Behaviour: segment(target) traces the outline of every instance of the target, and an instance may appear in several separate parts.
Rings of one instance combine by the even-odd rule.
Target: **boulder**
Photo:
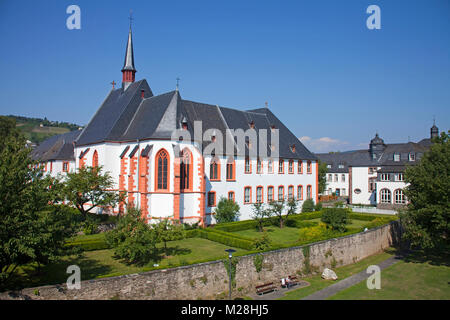
[[[336,274],[333,270],[326,268],[325,268],[321,276],[323,279],[330,280],[337,280],[338,278]]]

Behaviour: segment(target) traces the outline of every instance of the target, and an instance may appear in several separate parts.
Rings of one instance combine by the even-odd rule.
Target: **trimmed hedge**
[[[106,241],[104,237],[102,238],[86,239],[80,240],[76,240],[66,243],[66,246],[70,246],[77,247],[81,248],[84,251],[88,251],[101,250],[108,249],[110,248]]]
[[[248,250],[252,250],[254,247],[253,241],[237,237],[233,234],[232,236],[225,232],[219,232],[211,230],[208,231],[204,230],[198,230],[198,237],[221,243],[229,246],[243,249]]]

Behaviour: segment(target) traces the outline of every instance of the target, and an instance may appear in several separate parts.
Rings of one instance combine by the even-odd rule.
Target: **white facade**
[[[350,167],[349,171],[351,182],[351,186],[350,203],[355,204],[376,205],[376,187],[377,171],[380,167]],[[371,187],[371,182],[373,183],[372,188]]]
[[[332,195],[333,193],[337,196],[341,196],[345,197],[349,195],[348,193],[349,191],[349,174],[347,173],[327,173],[326,176],[326,187],[324,191],[324,195]]]

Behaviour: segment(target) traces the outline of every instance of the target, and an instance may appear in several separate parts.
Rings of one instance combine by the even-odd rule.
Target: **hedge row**
[[[91,251],[98,250],[109,249],[109,246],[104,238],[100,239],[86,240],[69,242],[65,245],[68,246],[74,246],[79,247],[84,251]]]
[[[208,230],[199,229],[197,235],[198,237],[202,238],[221,243],[228,246],[239,248],[247,250],[251,250],[255,247],[252,240],[239,238],[234,235],[229,235],[225,232],[217,232],[212,230],[206,231]]]

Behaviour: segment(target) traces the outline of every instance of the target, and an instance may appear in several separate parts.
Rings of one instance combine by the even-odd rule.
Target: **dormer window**
[[[344,167],[343,163],[342,165],[341,163],[339,166],[340,169],[343,169]]]
[[[400,154],[394,153],[393,158],[393,159],[395,162],[399,162],[400,160]]]
[[[254,129],[255,126],[254,121],[251,121],[249,124],[250,128],[253,129]]]
[[[416,157],[415,158],[415,153],[409,153],[409,161],[415,161]]]
[[[296,151],[296,147],[294,143],[291,147],[292,154],[293,153],[297,152]]]

